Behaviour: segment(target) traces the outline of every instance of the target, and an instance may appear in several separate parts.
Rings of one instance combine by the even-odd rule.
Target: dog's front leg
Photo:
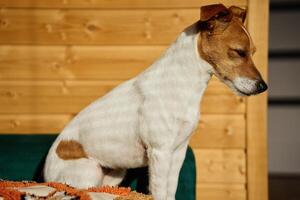
[[[174,141],[177,135],[176,126],[174,118],[165,105],[163,99],[155,97],[148,97],[143,103],[140,110],[140,114],[139,118],[140,122],[139,126],[140,130],[140,135],[141,139],[147,148],[147,152],[149,169],[149,189],[155,200],[167,200],[167,192],[168,176],[172,160],[173,146]]]
[[[168,177],[172,159],[172,154],[170,150],[168,149],[162,149],[150,148],[149,150],[148,148],[149,166],[149,174],[150,178],[149,187],[151,193],[152,193],[154,200],[165,200],[167,199]]]
[[[185,142],[179,147],[175,150],[172,156],[171,166],[170,169],[168,177],[167,197],[167,200],[175,200],[175,196],[178,184],[179,175],[182,165],[184,161],[188,144],[188,142]]]

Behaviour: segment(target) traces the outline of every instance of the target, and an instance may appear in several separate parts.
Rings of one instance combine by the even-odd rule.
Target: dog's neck
[[[212,74],[212,66],[200,57],[197,47],[199,36],[199,31],[197,31],[197,24],[194,24],[186,29],[167,50],[164,55],[154,63],[138,77],[145,96],[150,95],[159,98],[163,97],[167,101],[182,106],[181,110],[176,111],[185,115],[194,116],[195,113],[198,107],[208,82],[211,78]]]
[[[196,23],[186,28],[179,36],[176,40],[168,49],[165,54],[160,60],[171,63],[163,65],[169,70],[173,70],[169,68],[176,68],[176,70],[181,71],[182,74],[178,73],[176,74],[180,76],[184,75],[187,76],[193,80],[196,85],[207,84],[211,78],[213,69],[211,65],[202,58],[200,56],[198,48],[198,44],[200,39],[200,36],[197,23]]]

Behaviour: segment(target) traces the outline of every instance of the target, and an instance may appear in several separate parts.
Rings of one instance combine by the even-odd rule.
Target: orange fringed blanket
[[[152,200],[151,196],[147,195],[140,194],[135,192],[132,192],[130,188],[120,187],[111,187],[107,186],[95,187],[87,189],[77,189],[73,187],[64,184],[52,182],[44,183],[26,182],[0,181],[0,199],[9,200],[19,200],[25,197],[31,197],[31,199],[53,199],[57,200],[62,199],[69,199],[92,200],[115,200]]]

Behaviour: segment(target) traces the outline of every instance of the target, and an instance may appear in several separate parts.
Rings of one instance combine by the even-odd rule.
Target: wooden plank
[[[203,113],[212,113],[219,114],[224,113],[228,114],[241,113],[245,113],[245,99],[241,97],[237,96],[227,95],[206,95],[202,100],[201,104],[201,108],[200,112]]]
[[[131,8],[129,9],[136,8],[198,8],[203,5],[209,4],[222,3],[226,5],[231,5],[246,6],[246,0],[220,0],[222,1],[214,0],[200,0],[202,1],[194,0],[189,0],[188,2],[180,0],[150,0],[152,1],[146,0],[112,0],[108,1],[98,0],[88,0],[90,1],[82,0],[74,0],[70,1],[66,0],[50,0],[52,1],[46,0],[0,0],[0,7],[27,8],[108,8],[112,9],[121,8]]]
[[[18,46],[2,45],[0,48],[0,79],[5,80],[14,79],[32,79],[37,80],[41,79],[45,80],[72,79],[96,79],[105,80],[128,79],[136,75],[151,65],[151,63],[161,55],[167,47],[165,46],[67,46]]]
[[[268,200],[268,180],[267,147],[267,93],[264,93],[257,96],[253,97],[247,99],[247,170],[248,193],[247,200]],[[248,2],[248,27],[250,34],[252,37],[257,49],[253,59],[255,63],[265,80],[266,80],[268,67],[268,39],[269,5],[269,1],[267,0],[262,1],[258,0],[252,0]]]
[[[197,174],[197,183],[239,183],[243,184],[246,183],[246,156],[244,150],[207,149],[194,149],[194,153],[196,158]]]
[[[0,115],[0,133],[7,134],[46,134],[59,133],[67,123],[71,120],[73,116],[71,115],[36,115],[32,114],[24,115],[15,115],[10,114],[6,115]]]
[[[0,39],[0,44],[48,44],[55,45],[63,44],[74,45],[78,44],[85,45],[89,44],[94,45],[161,45],[170,44],[183,29],[189,25],[199,20],[199,8],[195,9],[155,9],[147,10],[143,9],[127,10],[120,10],[116,9],[108,10],[86,9],[65,9],[61,10],[57,9],[3,9],[0,14],[1,18]]]
[[[197,187],[197,199],[200,200],[246,200],[247,198],[246,189],[244,184],[198,184]]]
[[[219,199],[226,200],[246,200],[247,198],[245,187],[243,184],[234,185],[230,184],[222,185],[221,186],[214,184],[201,184],[197,186],[197,199],[200,200],[221,200]]]
[[[246,128],[244,115],[224,115],[220,114],[216,115],[208,115],[210,114],[201,116],[201,117],[198,129],[195,132],[189,144],[194,148],[245,148],[245,130]]]
[[[84,98],[88,96],[96,98],[97,97],[102,96],[107,93],[120,84],[125,81],[118,80],[104,81],[29,81],[0,81],[0,97],[9,97],[11,98],[26,97],[24,96],[31,97],[80,97]]]
[[[205,92],[205,95],[219,95],[223,94],[236,96],[234,92],[226,85],[222,82],[218,80],[214,75],[211,80],[210,82],[209,80],[208,86]]]
[[[84,98],[80,97],[72,97],[68,96],[64,97],[63,96],[59,97],[49,97],[41,96],[37,97],[31,96],[18,96],[12,95],[9,97],[0,97],[0,102],[1,106],[0,111],[1,114],[41,114],[45,113],[50,114],[75,114],[77,113],[97,98],[89,96]]]
[[[40,80],[64,80],[64,83],[70,83],[66,80],[125,80],[135,76],[151,65],[151,63],[161,55],[167,47],[165,46],[71,46],[67,47],[63,46],[19,46],[2,45],[0,48],[0,80],[13,80],[19,79]],[[209,88],[215,88],[207,91],[206,94],[232,94],[232,92],[219,81],[214,78],[209,83]],[[23,81],[22,85],[35,85]],[[7,84],[1,81],[0,88],[2,84]],[[9,83],[13,86],[15,82]],[[35,84],[44,84],[39,82]]]
[[[10,114],[0,115],[0,133],[35,134],[42,134],[57,133],[61,132],[64,126],[72,119],[73,115],[65,114],[54,114],[50,115],[44,114],[40,114],[36,115],[32,114],[22,114],[18,115]],[[240,132],[228,135],[227,130],[224,124],[228,124],[228,126],[238,126],[233,123],[239,123],[244,124],[242,117],[238,117],[234,115],[223,115],[225,123],[219,122],[220,116],[218,115],[213,115],[207,114],[202,116],[205,122],[210,121],[215,121],[214,127],[200,127],[199,133],[197,133],[200,137],[195,135],[191,140],[190,145],[194,148],[244,148],[245,143],[244,139],[243,130],[236,130]],[[206,135],[201,138],[201,133]]]
[[[41,81],[21,80],[16,81],[0,81],[0,98],[5,96],[9,97],[30,96],[45,96],[49,97],[54,96],[81,96],[83,97],[88,96],[92,96],[96,97],[101,96],[107,93],[120,84],[124,82],[120,80],[98,81],[83,81],[79,80],[63,81]],[[209,84],[209,86],[206,91],[204,95],[228,95],[235,96],[227,87],[217,80],[213,79]]]
[[[51,96],[53,97],[45,96],[20,96],[13,93],[6,93],[0,97],[0,114],[17,114],[26,113],[39,114],[43,113],[60,114],[73,114],[78,112],[89,104],[97,99],[99,97],[93,96],[87,96],[83,98],[82,96]],[[241,102],[240,97],[234,97],[231,95],[208,95],[203,97],[201,111],[203,113],[233,113],[245,113],[245,104],[243,100]],[[223,106],[215,106],[221,104]]]

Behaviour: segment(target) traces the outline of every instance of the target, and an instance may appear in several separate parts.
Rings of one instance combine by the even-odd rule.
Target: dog
[[[201,17],[199,21],[185,29],[160,58],[142,73],[120,85],[104,96],[94,102],[78,114],[65,128],[53,144],[49,151],[44,168],[44,176],[46,181],[56,181],[66,183],[75,187],[84,188],[102,185],[118,185],[124,177],[127,169],[145,166],[149,166],[149,189],[155,200],[174,200],[178,182],[179,172],[183,163],[189,140],[199,121],[199,105],[204,92],[210,79],[214,75],[228,86],[237,94],[243,96],[255,95],[266,90],[267,86],[252,60],[255,49],[252,39],[243,24],[246,16],[246,10],[234,6],[226,8],[222,3],[201,7]]]

